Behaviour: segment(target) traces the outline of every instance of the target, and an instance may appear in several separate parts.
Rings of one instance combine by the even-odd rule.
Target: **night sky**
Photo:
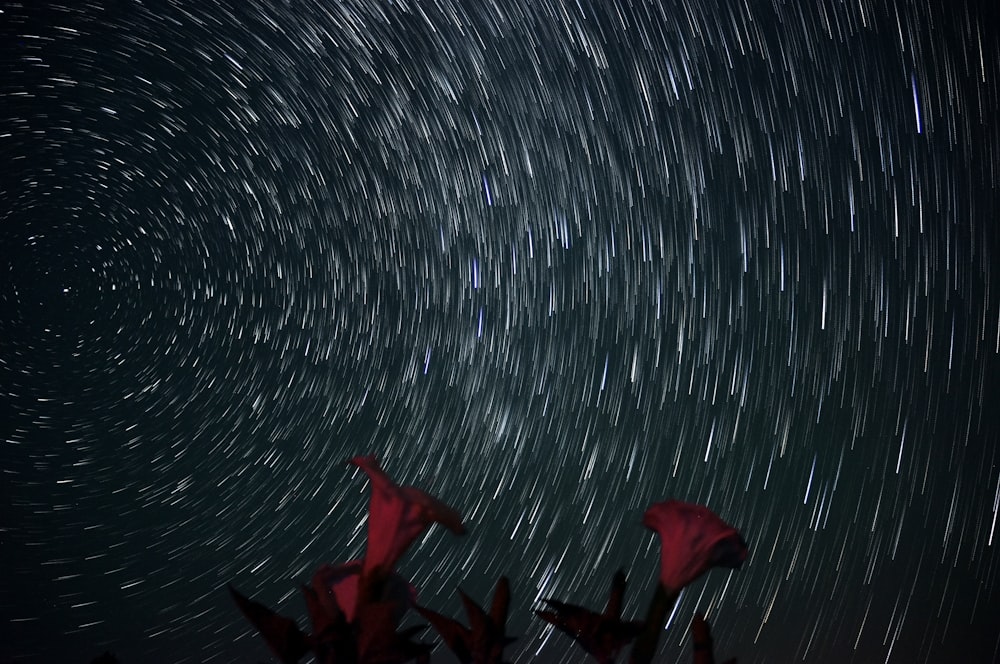
[[[85,662],[110,649],[125,663],[267,662],[268,652],[226,594],[225,583],[306,623],[298,586],[321,564],[363,555],[368,481],[344,460],[374,452],[394,479],[432,492],[463,512],[470,533],[460,539],[437,527],[413,547],[398,568],[419,587],[422,604],[464,619],[455,586],[484,601],[500,574],[512,579],[513,663],[580,662],[584,653],[530,614],[548,596],[601,609],[615,569],[629,572],[625,616],[643,613],[657,573],[659,542],[640,522],[647,505],[670,497],[704,504],[742,531],[751,552],[741,571],[716,570],[686,589],[661,643],[665,662],[691,661],[687,622],[700,609],[713,624],[717,656],[742,662],[1000,662],[1000,205],[1000,45],[997,10],[963,2],[837,1],[267,0],[25,3],[0,4],[0,566],[0,662]]]

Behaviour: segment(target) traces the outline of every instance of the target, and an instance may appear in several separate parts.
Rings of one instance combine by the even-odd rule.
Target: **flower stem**
[[[667,617],[675,604],[679,593],[668,593],[662,584],[658,583],[648,608],[643,630],[639,635],[632,649],[630,660],[631,664],[650,664],[655,653],[659,638]]]

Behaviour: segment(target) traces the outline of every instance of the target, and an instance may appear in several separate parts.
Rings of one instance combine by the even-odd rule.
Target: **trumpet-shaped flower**
[[[657,533],[661,541],[661,562],[659,579],[668,595],[674,595],[712,567],[739,568],[749,552],[741,534],[704,506],[673,500],[652,504],[644,514],[643,524]]]
[[[465,530],[460,513],[443,502],[416,488],[396,485],[381,468],[374,456],[356,456],[350,462],[368,474],[372,489],[369,507],[367,547],[363,567],[363,576],[370,578],[374,572],[379,577],[388,574],[416,538],[433,523],[440,523],[457,535],[464,534]]]
[[[325,564],[315,571],[312,581],[312,590],[327,614],[333,617],[342,612],[347,623],[355,623],[358,600],[362,561],[352,561],[347,563],[336,565]],[[394,623],[398,623],[407,609],[416,602],[416,588],[402,577],[396,574],[389,574],[382,587],[380,596],[374,597],[373,601],[391,603],[397,607],[393,615]]]
[[[377,662],[381,664],[405,661],[428,654],[431,646],[410,640],[413,630],[398,633],[396,629],[405,612],[416,601],[416,588],[394,572],[387,576],[377,589],[379,594],[364,601],[360,600],[362,561],[353,561],[339,565],[324,565],[317,570],[310,585],[302,588],[313,626],[312,649],[317,661],[322,664],[342,664],[348,662]]]
[[[681,590],[712,567],[739,568],[749,551],[740,533],[704,506],[671,500],[650,505],[644,514],[643,523],[659,535],[661,542],[661,564],[658,584],[647,610],[644,628],[633,648],[630,660],[633,664],[647,664],[651,662],[667,615],[675,603]]]

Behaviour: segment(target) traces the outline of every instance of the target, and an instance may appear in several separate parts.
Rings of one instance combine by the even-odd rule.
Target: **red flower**
[[[603,613],[599,614],[582,607],[549,599],[544,602],[555,611],[534,611],[537,615],[577,641],[582,648],[602,664],[614,663],[619,651],[639,634],[642,629],[642,623],[637,621],[622,621],[620,615],[626,580],[624,572],[620,570],[614,576],[606,608]]]
[[[363,567],[363,576],[370,577],[374,571],[378,577],[388,574],[415,539],[433,523],[440,523],[457,535],[464,534],[465,530],[461,515],[447,504],[416,488],[396,485],[382,470],[374,456],[356,456],[349,462],[365,471],[371,481],[372,491],[369,508],[367,547]]]
[[[389,574],[377,588],[378,594],[365,602],[360,599],[362,561],[353,561],[342,565],[324,565],[317,570],[310,586],[304,586],[303,591],[313,626],[313,652],[320,664],[352,662],[377,662],[381,664],[409,661],[415,657],[421,658],[431,650],[431,646],[410,640],[415,631],[411,629],[397,634],[396,628],[408,608],[414,605],[416,598],[416,588],[396,573]]]
[[[312,580],[312,589],[327,614],[333,616],[343,613],[347,623],[355,623],[361,569],[362,561],[352,561],[337,566],[326,564],[316,570]],[[397,610],[394,614],[394,623],[398,623],[407,609],[416,602],[416,588],[402,577],[396,574],[390,574],[381,590],[381,596],[372,599],[378,602],[389,602],[397,605]]]
[[[644,513],[643,524],[658,533],[661,541],[661,562],[659,582],[647,610],[644,628],[632,650],[630,661],[634,664],[647,664],[651,662],[668,613],[675,603],[681,590],[711,568],[717,566],[739,568],[748,554],[746,543],[738,532],[705,507],[673,500],[652,504]]]
[[[652,504],[644,514],[643,523],[646,527],[656,531],[661,540],[661,555],[660,582],[669,595],[677,594],[684,587],[713,567],[739,568],[749,552],[747,546],[739,532],[705,507],[673,500]]]
[[[274,653],[284,662],[296,662],[311,649],[320,664],[393,664],[411,661],[427,662],[432,646],[411,640],[423,627],[395,631],[405,611],[416,602],[415,588],[393,572],[395,564],[414,540],[432,523],[441,523],[457,534],[465,533],[461,515],[446,504],[418,489],[398,486],[381,470],[374,456],[359,456],[349,461],[368,475],[372,486],[368,522],[368,539],[365,559],[336,566],[325,565],[316,572],[311,586],[302,587],[313,628],[312,636],[301,632],[295,622],[241,595],[230,586],[232,596],[243,613],[258,630]]]

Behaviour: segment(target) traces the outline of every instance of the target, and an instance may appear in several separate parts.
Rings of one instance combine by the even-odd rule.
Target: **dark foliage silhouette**
[[[445,644],[463,664],[502,664],[502,655],[504,647],[515,640],[505,635],[505,626],[510,600],[509,583],[507,577],[501,577],[497,583],[490,612],[486,612],[462,591],[458,591],[470,623],[468,628],[457,621],[423,607],[415,607],[418,613],[428,620],[441,636]]]
[[[535,610],[537,615],[577,641],[580,646],[601,664],[608,664],[614,662],[619,652],[639,634],[642,628],[642,623],[638,621],[622,621],[621,611],[626,581],[625,573],[620,570],[614,575],[606,607],[603,613],[596,613],[582,607],[549,599],[544,601],[552,610]]]
[[[426,664],[435,645],[415,640],[426,626],[400,627],[410,609],[429,622],[462,664],[503,664],[503,649],[516,639],[505,632],[511,598],[508,578],[499,578],[488,613],[459,589],[469,626],[417,604],[415,587],[395,572],[395,566],[415,540],[435,522],[457,535],[466,530],[460,512],[418,488],[396,485],[382,469],[374,456],[358,456],[347,462],[367,474],[371,488],[368,512],[366,549],[363,560],[320,565],[309,584],[301,587],[312,629],[307,634],[294,621],[245,596],[230,585],[228,589],[239,609],[282,663],[295,663],[311,652],[319,664],[400,664],[413,661]],[[682,589],[713,567],[739,568],[749,553],[740,533],[704,506],[669,500],[651,505],[644,513],[643,524],[658,534],[661,545],[660,571],[644,621],[626,620],[621,617],[626,581],[624,570],[614,575],[605,608],[601,613],[552,598],[543,601],[547,608],[534,612],[542,619],[569,636],[600,664],[612,664],[627,645],[635,639],[629,660],[635,664],[651,663],[666,618]],[[696,664],[714,663],[709,624],[698,613],[691,624]]]

